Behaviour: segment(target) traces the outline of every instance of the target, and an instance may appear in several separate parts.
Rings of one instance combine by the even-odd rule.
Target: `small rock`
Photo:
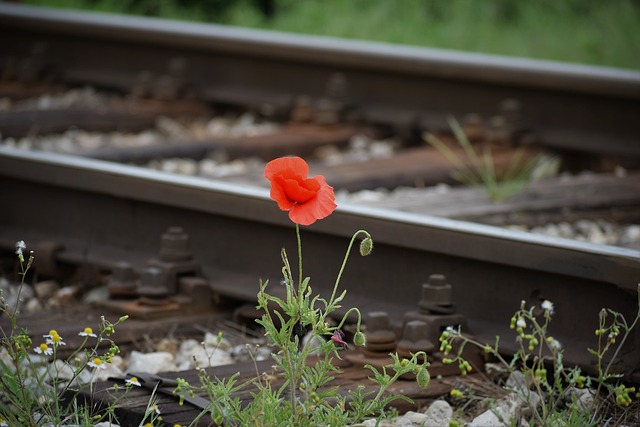
[[[426,418],[424,424],[425,426],[444,427],[448,427],[453,415],[453,411],[449,403],[443,400],[437,400],[431,404],[425,413]]]
[[[592,390],[586,389],[582,389],[571,387],[567,391],[572,401],[572,405],[577,405],[580,411],[589,410],[593,407],[594,403],[594,394]]]
[[[162,338],[155,346],[155,351],[162,352],[166,352],[170,353],[174,355],[178,352],[179,343],[176,339],[166,338]]]
[[[502,422],[495,413],[491,410],[487,410],[480,415],[473,419],[473,421],[467,427],[503,427],[506,425],[510,425],[509,421]]]
[[[49,301],[49,305],[53,307],[57,307],[68,304],[74,301],[76,297],[82,290],[82,286],[67,286],[59,289],[52,297]]]
[[[513,393],[495,401],[495,407],[484,412],[473,420],[469,425],[469,427],[494,427],[517,424],[517,420],[520,420],[522,409],[524,403],[522,399]]]
[[[369,427],[397,427],[396,424],[388,421],[384,421],[378,422],[378,420],[376,419],[368,419],[370,420],[366,420],[360,424],[358,424],[358,426]]]
[[[216,334],[211,333],[207,331],[204,338],[204,344],[207,349],[213,349],[228,350],[231,348],[231,344],[225,337],[220,337]]]
[[[404,426],[409,427],[426,426],[427,424],[428,418],[427,414],[410,411],[397,419],[396,426],[399,427]]]
[[[88,304],[99,303],[108,300],[110,296],[107,286],[102,286],[89,290],[82,299],[84,303]]]
[[[141,372],[155,374],[162,372],[167,372],[176,371],[177,367],[172,354],[165,352],[157,352],[144,354],[137,351],[132,351],[129,360],[129,365],[126,372],[132,373]]]
[[[501,363],[485,363],[485,371],[491,380],[495,383],[506,381],[509,377],[508,368]]]
[[[262,361],[271,358],[272,350],[265,346],[254,345],[248,344],[240,344],[233,347],[228,350],[229,353],[235,361],[242,361],[251,360]]]
[[[184,341],[181,345],[178,352],[175,357],[175,361],[178,370],[186,370],[198,368],[203,368],[224,365],[234,363],[233,359],[228,352],[218,349],[205,347],[199,342],[193,339]]]
[[[34,290],[37,297],[43,301],[48,299],[52,297],[55,293],[59,291],[60,285],[56,282],[52,280],[48,280],[39,282],[34,285]]]
[[[521,371],[513,371],[510,375],[506,383],[506,388],[513,390],[520,402],[516,402],[521,406],[518,410],[536,408],[539,404],[541,400],[539,395],[529,389],[525,376]]]
[[[25,311],[28,313],[35,313],[40,311],[43,309],[42,305],[38,299],[30,299],[26,302],[25,307]]]
[[[520,371],[513,371],[509,376],[506,383],[506,388],[513,390],[518,393],[526,392],[528,390],[528,386],[524,374]]]

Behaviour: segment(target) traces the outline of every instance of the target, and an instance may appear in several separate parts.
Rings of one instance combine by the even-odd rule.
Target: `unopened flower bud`
[[[353,340],[354,344],[359,347],[362,347],[366,345],[366,339],[365,334],[358,330],[355,334]]]
[[[362,256],[365,256],[370,255],[373,249],[373,241],[371,237],[367,237],[361,241],[360,246],[360,252]]]
[[[429,383],[431,378],[429,373],[426,367],[422,366],[416,376],[416,380],[418,384],[421,388],[425,388],[427,387]]]

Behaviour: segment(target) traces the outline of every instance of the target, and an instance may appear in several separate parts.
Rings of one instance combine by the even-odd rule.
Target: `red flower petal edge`
[[[277,202],[280,209],[289,212],[289,218],[295,223],[301,225],[312,225],[316,220],[325,218],[333,212],[336,208],[334,192],[333,188],[327,184],[323,176],[308,177],[309,169],[308,165],[301,157],[281,157],[271,161],[266,165],[264,175],[271,183],[270,197]]]

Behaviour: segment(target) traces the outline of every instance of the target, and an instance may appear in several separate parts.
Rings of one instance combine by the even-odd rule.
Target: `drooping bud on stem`
[[[368,236],[360,242],[360,252],[362,256],[365,256],[370,255],[373,249],[373,241],[371,237]]]
[[[355,334],[353,340],[354,344],[359,347],[362,347],[366,345],[366,337],[363,332],[362,333],[359,329]]]

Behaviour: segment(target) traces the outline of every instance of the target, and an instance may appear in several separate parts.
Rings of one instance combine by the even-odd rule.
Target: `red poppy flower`
[[[333,212],[336,207],[333,188],[327,184],[325,178],[320,175],[308,178],[309,168],[307,163],[300,157],[283,157],[271,161],[266,165],[264,175],[271,183],[270,197],[276,201],[281,210],[289,211],[289,217],[294,223],[302,225],[312,225],[316,220],[325,218]]]

